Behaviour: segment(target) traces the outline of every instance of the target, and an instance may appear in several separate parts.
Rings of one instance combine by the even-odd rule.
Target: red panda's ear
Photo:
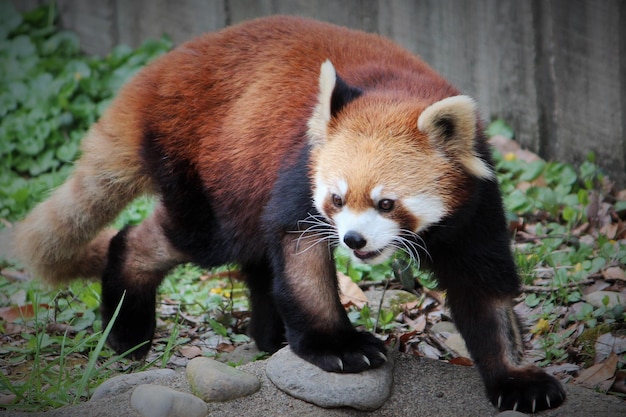
[[[441,146],[449,153],[460,160],[464,167],[473,175],[480,178],[490,179],[494,177],[493,171],[476,153],[474,149],[474,143],[476,136],[477,110],[474,100],[470,97],[464,95],[446,98],[431,105],[422,112],[418,119],[417,125],[418,129],[427,135],[436,145]]]
[[[360,89],[348,85],[337,75],[334,67],[330,60],[326,60],[320,67],[318,102],[315,107],[312,115],[308,122],[308,133],[310,144],[314,146],[322,144],[326,139],[327,127],[332,117],[336,116],[345,105],[362,94]]]

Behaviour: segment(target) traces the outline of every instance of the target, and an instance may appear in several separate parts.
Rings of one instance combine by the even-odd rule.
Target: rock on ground
[[[198,357],[191,360],[187,365],[186,370],[186,374],[193,393],[207,402],[216,401],[228,401],[237,398],[247,396],[257,391],[260,387],[260,382],[257,377],[212,359],[204,357]]]
[[[360,410],[374,410],[380,408],[389,397],[393,381],[393,359],[390,358],[388,362],[379,368],[370,370],[357,374],[347,374],[327,372],[295,355],[288,346],[275,353],[267,362],[266,371],[267,375],[272,382],[283,391],[295,397],[325,408],[344,407],[350,407]]]
[[[104,382],[99,386],[96,389],[92,395],[91,401],[101,399],[101,398],[112,397],[134,388],[139,385],[151,383],[161,378],[175,375],[176,371],[169,369],[158,369],[128,374],[119,375]]]

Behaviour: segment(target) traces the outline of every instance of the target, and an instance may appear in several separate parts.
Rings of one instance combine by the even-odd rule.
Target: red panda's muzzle
[[[353,252],[356,257],[362,260],[372,259],[373,258],[378,256],[383,252],[380,250],[367,252],[359,250],[354,250]]]

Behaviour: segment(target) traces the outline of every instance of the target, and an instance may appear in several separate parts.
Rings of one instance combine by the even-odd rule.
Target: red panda
[[[535,411],[561,405],[566,395],[558,380],[523,360],[522,331],[511,305],[521,288],[510,249],[501,198],[474,101],[462,94],[417,57],[382,37],[301,18],[276,16],[248,22],[188,41],[144,68],[123,89],[83,141],[82,154],[71,177],[16,228],[17,253],[34,274],[58,285],[71,279],[96,277],[102,280],[102,315],[107,322],[124,294],[125,299],[107,342],[120,353],[148,340],[134,355],[146,355],[154,332],[156,290],[166,274],[179,263],[193,262],[207,268],[236,261],[248,281],[252,312],[250,332],[260,349],[274,353],[286,340],[299,356],[330,372],[357,372],[382,365],[387,353],[381,340],[352,326],[338,298],[333,248],[343,245],[358,262],[379,263],[400,249],[431,270],[446,293],[453,316],[483,379],[489,399],[499,408]],[[117,231],[106,228],[126,204],[144,193],[159,198],[154,213],[140,225]]]

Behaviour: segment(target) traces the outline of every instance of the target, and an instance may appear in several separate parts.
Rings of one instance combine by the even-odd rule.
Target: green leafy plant
[[[172,44],[169,40],[148,41],[135,50],[120,45],[104,58],[83,56],[80,52],[80,42],[75,33],[58,30],[54,24],[56,17],[54,6],[42,7],[20,16],[7,1],[0,4],[4,25],[0,31],[0,126],[0,217],[10,221],[19,219],[51,189],[59,185],[72,170],[72,162],[80,153],[80,140],[108,105],[112,97],[122,84],[150,60],[170,49]]]

